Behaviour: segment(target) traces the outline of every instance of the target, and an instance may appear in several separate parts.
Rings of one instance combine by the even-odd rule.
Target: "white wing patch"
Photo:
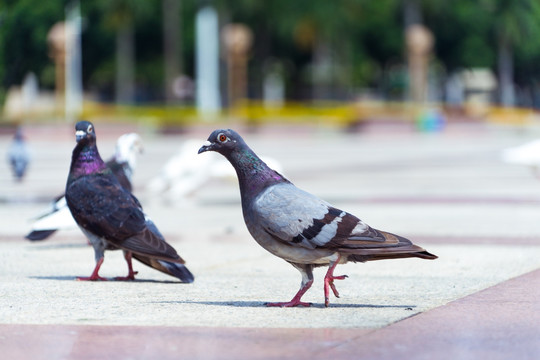
[[[363,222],[364,221],[359,220],[357,225],[355,227],[351,232],[351,236],[357,235],[365,233],[368,229],[369,228],[368,225]]]
[[[327,243],[331,240],[336,236],[337,232],[338,225],[346,214],[343,210],[338,217],[337,217],[329,224],[324,225],[318,234],[318,235],[311,239],[310,241],[314,243],[319,246],[321,246]]]

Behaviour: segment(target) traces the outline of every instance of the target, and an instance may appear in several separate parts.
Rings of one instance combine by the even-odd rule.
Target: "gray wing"
[[[350,256],[355,261],[363,261],[414,256],[429,259],[436,259],[435,255],[431,254],[404,237],[372,228],[355,216],[334,207],[313,195],[297,188],[291,184],[280,184],[268,188],[255,200],[253,208],[254,218],[263,229],[275,239],[293,246],[297,246],[309,249],[330,249]]]
[[[386,238],[377,230],[373,229],[356,217],[344,211],[338,209],[321,199],[290,184],[280,184],[270,187],[258,196],[254,203],[253,210],[256,221],[269,233],[281,241],[312,249],[324,247],[331,248],[339,248],[348,243],[352,243],[360,247],[364,241],[370,244],[376,243],[378,247]]]

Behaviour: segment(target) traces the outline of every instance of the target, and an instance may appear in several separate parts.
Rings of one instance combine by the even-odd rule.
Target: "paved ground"
[[[112,153],[117,135],[134,129],[142,134],[146,146],[135,175],[135,192],[150,215],[196,276],[195,284],[183,285],[138,263],[139,280],[132,282],[77,283],[74,277],[89,275],[94,265],[92,252],[77,229],[63,231],[38,244],[22,240],[35,216],[47,208],[47,200],[62,192],[74,142],[71,126],[27,128],[34,161],[23,184],[13,184],[5,163],[0,163],[0,350],[11,358],[65,359],[70,358],[185,358],[190,359],[339,358],[538,358],[540,354],[540,221],[540,183],[529,169],[500,162],[500,150],[535,139],[537,130],[456,123],[440,134],[422,134],[402,129],[368,129],[366,133],[346,134],[333,129],[271,127],[243,136],[256,152],[279,160],[287,177],[299,186],[355,214],[374,227],[404,235],[440,257],[437,261],[411,259],[339,266],[335,274],[347,274],[350,278],[336,283],[342,298],[332,299],[329,309],[323,306],[322,280],[325,269],[316,269],[314,286],[304,297],[315,305],[308,309],[266,309],[264,302],[289,300],[299,287],[300,274],[285,262],[266,253],[250,237],[242,221],[237,185],[234,178],[212,179],[188,197],[176,197],[170,192],[155,194],[146,187],[162,167],[189,137],[204,141],[212,128],[202,126],[181,134],[163,136],[143,128],[97,125],[98,144],[105,159]],[[101,274],[108,277],[123,275],[127,269],[120,253],[108,252]],[[0,152],[5,153],[10,137],[0,136]]]

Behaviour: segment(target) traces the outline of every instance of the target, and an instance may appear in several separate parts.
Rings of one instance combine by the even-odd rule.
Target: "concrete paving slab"
[[[315,303],[313,308],[282,309],[265,307],[264,302],[289,300],[297,290],[300,282],[300,274],[287,263],[268,254],[248,238],[230,242],[173,242],[196,277],[194,284],[182,284],[167,276],[137,263],[138,282],[77,282],[74,277],[88,275],[93,268],[93,250],[82,242],[69,243],[52,240],[36,244],[9,242],[0,243],[0,318],[2,323],[37,324],[82,324],[255,327],[302,328],[379,328],[438,306],[540,267],[540,246],[430,245],[428,249],[441,257],[435,261],[408,259],[338,266],[336,273],[349,275],[348,279],[336,283],[342,298],[332,300],[329,309],[323,307],[322,279],[326,269],[317,269],[315,273],[316,282],[303,299]],[[100,275],[110,277],[125,275],[127,271],[121,252],[108,252]]]

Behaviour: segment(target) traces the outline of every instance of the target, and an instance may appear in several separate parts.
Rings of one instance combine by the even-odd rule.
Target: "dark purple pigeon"
[[[132,257],[157,270],[178,278],[184,282],[189,283],[193,282],[194,278],[190,271],[183,265],[184,261],[172,246],[168,244],[153,222],[145,215],[139,201],[126,189],[122,187],[117,179],[103,161],[99,154],[96,144],[96,137],[93,124],[87,121],[82,121],[75,124],[77,145],[73,151],[71,165],[66,187],[65,197],[68,206],[77,224],[94,247],[96,264],[95,268],[90,277],[83,277],[78,280],[107,280],[98,275],[100,267],[103,262],[105,250],[122,249],[128,265],[128,275],[124,277],[118,277],[117,280],[134,280],[137,273],[132,268]]]

